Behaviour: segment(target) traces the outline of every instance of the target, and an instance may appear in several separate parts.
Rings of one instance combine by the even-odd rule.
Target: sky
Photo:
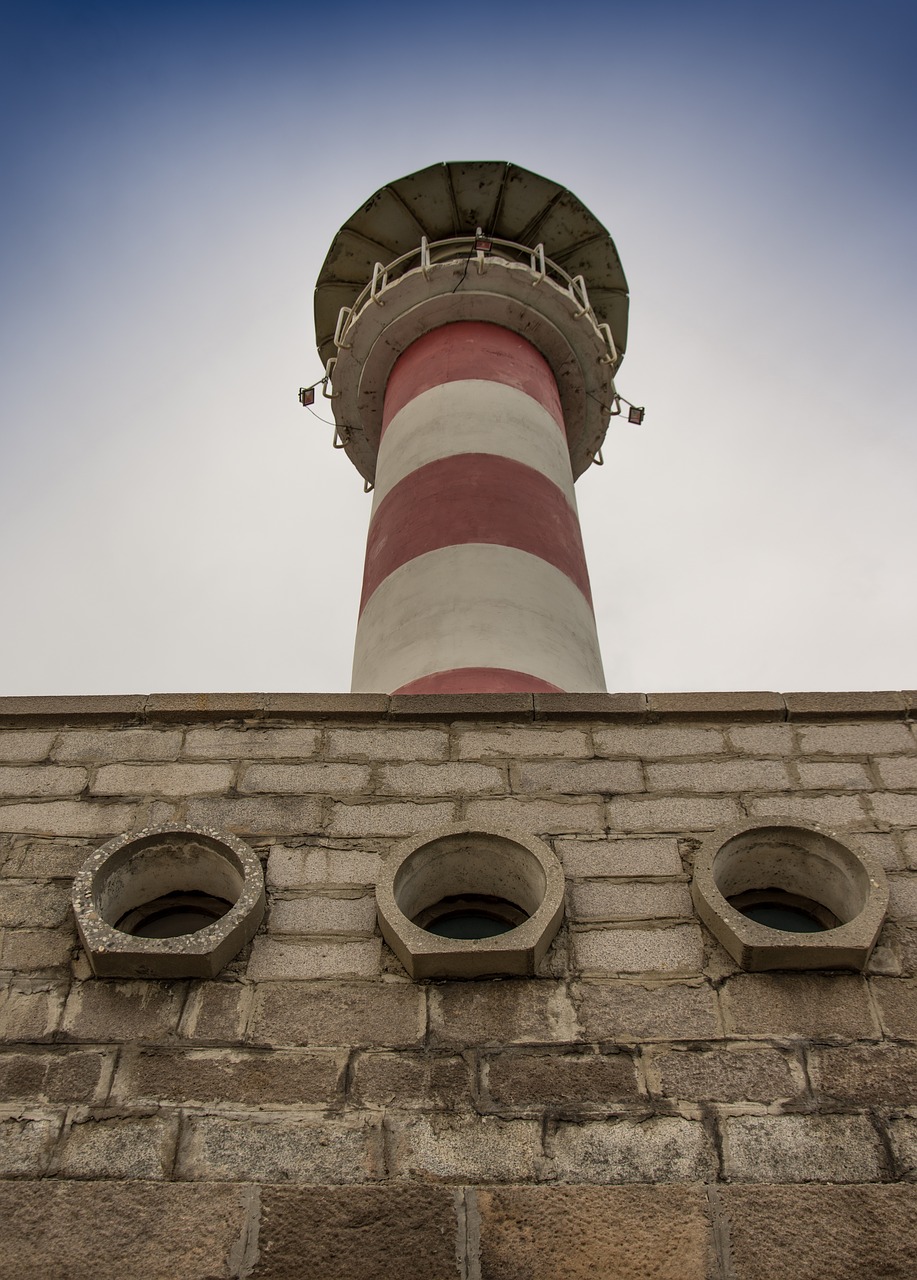
[[[591,468],[576,485],[609,690],[892,689],[917,687],[914,370],[917,198],[915,163],[917,11],[911,3],[714,0],[496,3],[463,11],[414,3],[322,5],[224,0],[0,0],[0,602],[0,694],[348,691],[370,497],[327,426],[298,406],[297,389],[321,376],[312,327],[312,288],[336,229],[383,183],[444,159],[506,159],[568,186],[610,229],[631,286],[630,339],[617,387],[647,411],[643,427],[612,423],[601,468]]]

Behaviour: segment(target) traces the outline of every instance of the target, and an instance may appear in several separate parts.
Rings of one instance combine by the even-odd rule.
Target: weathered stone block
[[[0,1097],[9,1102],[15,1101],[85,1103],[93,1100],[111,1065],[111,1054],[96,1050],[84,1051],[45,1051],[8,1052],[0,1055]]]
[[[870,981],[870,986],[877,1005],[882,1026],[886,1035],[896,1038],[917,1040],[917,980],[879,977],[872,977]]]
[[[654,1055],[646,1062],[652,1090],[667,1098],[700,1101],[773,1103],[794,1098],[804,1090],[804,1082],[798,1069],[794,1070],[787,1058],[776,1050],[763,1046],[758,1048],[734,1047],[704,1051],[675,1050]]]
[[[285,979],[315,979],[339,977],[375,977],[380,973],[381,937],[357,941],[317,941],[295,940],[279,941],[269,936],[259,936],[255,940],[246,975],[254,981]]]
[[[124,1280],[132,1272],[149,1280],[212,1280],[239,1274],[237,1264],[248,1220],[245,1191],[241,1188],[142,1182],[74,1182],[47,1180],[39,1182],[0,1182],[0,1216],[4,1224],[0,1277],[9,1280],[31,1276],[47,1280]]]
[[[905,971],[909,972],[911,967],[905,963],[905,949],[900,946],[902,933],[907,934],[907,930],[902,930],[887,922],[880,934],[864,972],[868,974],[879,974],[887,976],[901,976]]]
[[[715,994],[707,984],[668,983],[646,987],[632,983],[580,983],[573,992],[586,1040],[596,1042],[625,1042],[713,1039],[720,1036]]]
[[[645,838],[600,840],[593,839],[567,840],[560,839],[554,842],[556,852],[562,861],[567,875],[571,877],[610,877],[679,876],[683,870],[676,839]]]
[[[536,720],[554,718],[587,719],[637,721],[645,719],[647,712],[647,697],[641,693],[536,693],[533,698]]]
[[[50,836],[109,837],[131,829],[135,824],[136,806],[124,804],[91,803],[87,801],[61,800],[37,803],[7,804],[0,806],[0,832],[9,832]]]
[[[56,968],[69,963],[75,942],[74,930],[31,929],[5,930],[0,931],[0,968],[21,972]]]
[[[570,1042],[579,1038],[573,1007],[564,984],[544,980],[507,980],[497,983],[460,983],[430,986],[430,1032],[432,1043],[452,1046],[497,1044]]]
[[[103,765],[96,770],[90,789],[93,795],[154,795],[177,796],[216,794],[226,791],[233,782],[234,768],[227,764],[172,763],[164,764],[119,764]]]
[[[264,704],[267,715],[291,719],[299,718],[323,720],[330,719],[339,721],[376,720],[385,715],[389,708],[391,699],[386,695],[376,694],[328,694],[288,693],[284,694],[269,694],[264,697]]]
[[[146,981],[121,982],[95,979],[73,985],[62,1019],[62,1032],[69,1039],[102,1042],[129,1042],[137,1040],[156,1040],[171,1036],[175,1032],[185,993],[184,984]]]
[[[53,840],[42,840],[18,847],[11,854],[4,868],[4,875],[35,879],[56,878],[72,879],[95,847],[91,844],[73,845]]]
[[[906,708],[905,700],[901,692],[867,691],[847,692],[808,692],[786,693],[784,697],[788,717],[793,720],[811,720],[836,718],[891,717],[903,718]]]
[[[692,763],[671,763],[651,764],[646,766],[648,790],[658,792],[681,792],[726,793],[779,790],[790,785],[789,773],[784,763],[773,760],[755,760],[750,759]]]
[[[605,824],[602,804],[598,802],[584,802],[572,800],[567,802],[538,799],[519,799],[508,797],[494,800],[470,800],[465,804],[465,819],[469,826],[478,823],[487,828],[516,828],[539,835],[544,834],[603,831]]]
[[[9,928],[28,927],[54,928],[69,918],[70,904],[68,886],[58,883],[37,883],[6,881],[0,883],[0,926]]]
[[[859,796],[847,795],[810,796],[781,794],[751,797],[747,803],[750,818],[773,818],[777,817],[794,820],[804,825],[811,823],[820,824],[832,829],[865,827],[873,825],[862,805]]]
[[[308,1114],[299,1114],[294,1118],[270,1117],[254,1112],[246,1116],[222,1116],[192,1115],[186,1118],[181,1136],[176,1175],[184,1180],[331,1183],[358,1183],[378,1179],[383,1168],[379,1117],[349,1115],[326,1119]]]
[[[846,1039],[875,1038],[877,1034],[869,1002],[865,979],[855,975],[785,974],[739,974],[728,979],[720,993],[727,1030],[735,1034],[757,1037],[841,1038]]]
[[[322,800],[314,797],[265,797],[202,799],[189,801],[187,808],[188,822],[194,825],[212,826],[245,836],[265,833],[275,838],[279,835],[297,835],[322,830]]]
[[[0,924],[5,928],[39,927],[49,929],[69,919],[70,902],[68,888],[64,884],[3,881],[0,885]]]
[[[868,1182],[880,1180],[885,1174],[884,1156],[878,1135],[866,1115],[831,1114],[827,1115],[734,1116],[722,1120],[724,1170],[729,1180],[769,1183],[821,1181],[835,1183]]]
[[[581,795],[588,794],[610,795],[645,791],[642,765],[635,761],[588,760],[521,764],[513,766],[511,773],[513,791],[521,793],[536,793]]]
[[[542,1155],[541,1122],[533,1120],[505,1120],[490,1116],[443,1114],[419,1115],[401,1115],[389,1113],[388,1120],[391,1126],[388,1145],[389,1166],[394,1176],[437,1181],[475,1182],[480,1181],[516,1181],[537,1178]]]
[[[624,832],[643,830],[674,833],[700,831],[738,823],[743,815],[738,803],[734,799],[648,796],[619,798],[608,801],[606,808],[608,829]]]
[[[907,865],[912,869],[917,869],[917,830],[898,833],[901,842]]]
[[[277,847],[270,852],[267,869],[267,882],[269,887],[283,890],[308,887],[314,884],[357,885],[374,885],[382,862],[377,853],[357,849],[301,848],[290,849]]]
[[[719,1188],[717,1195],[729,1231],[732,1263],[736,1280],[770,1280],[789,1276],[815,1280],[911,1280],[917,1245],[917,1188],[912,1186],[866,1185],[852,1186],[735,1186]]]
[[[723,733],[717,729],[690,728],[667,725],[649,725],[645,726],[618,726],[611,728],[593,730],[593,742],[596,755],[611,757],[637,756],[645,760],[694,755],[709,755],[723,752],[726,748]]]
[[[874,785],[867,772],[865,766],[857,762],[829,761],[809,761],[803,760],[797,765],[800,784],[804,789],[836,791],[842,790],[872,790]]]
[[[308,727],[284,728],[251,728],[241,729],[230,726],[208,727],[189,728],[185,736],[183,755],[188,758],[218,760],[251,759],[310,759],[316,755],[321,741],[321,731]]]
[[[68,988],[66,983],[51,983],[25,979],[19,981],[15,980],[0,990],[0,1039],[9,1042],[37,1042],[51,1039],[58,1025]]]
[[[897,870],[902,869],[903,861],[895,842],[895,834],[886,832],[861,832],[857,832],[857,845],[874,856],[885,870]]]
[[[678,925],[668,928],[637,929],[624,927],[578,931],[573,934],[574,963],[585,973],[699,973],[703,965],[703,944],[700,929],[694,925]]]
[[[845,1048],[815,1048],[809,1054],[809,1068],[814,1090],[826,1099],[869,1106],[877,1104],[905,1106],[917,1103],[917,1049],[882,1044],[865,1046],[855,1045]]]
[[[61,1117],[21,1120],[13,1118],[0,1119],[0,1177],[39,1177],[46,1171],[61,1125]]]
[[[71,1125],[65,1137],[65,1145],[59,1157],[59,1172],[63,1177],[94,1178],[160,1179],[169,1177],[174,1157],[178,1123],[177,1117],[117,1118],[89,1119]]]
[[[344,795],[357,795],[369,790],[369,766],[353,764],[272,764],[254,764],[244,769],[238,788],[241,793],[254,793]]]
[[[423,761],[432,762],[446,760],[449,754],[449,734],[441,730],[388,729],[368,727],[364,729],[328,728],[327,733],[327,756],[328,760],[388,761]]]
[[[704,1189],[674,1184],[663,1186],[494,1187],[479,1189],[475,1194],[480,1223],[480,1280],[596,1280],[708,1280],[712,1273],[707,1267],[713,1254],[712,1233]]]
[[[592,880],[572,887],[570,895],[573,917],[582,921],[604,920],[649,920],[661,918],[692,916],[693,911],[689,890],[686,884],[660,884],[635,881]]]
[[[515,1109],[548,1108],[566,1111],[598,1107],[605,1110],[620,1102],[634,1102],[641,1096],[632,1057],[626,1053],[505,1051],[483,1061],[482,1084],[494,1105]]]
[[[153,1102],[220,1104],[231,1103],[254,1107],[330,1105],[338,1095],[346,1059],[344,1055],[323,1054],[278,1050],[203,1049],[183,1051],[149,1049],[123,1054],[113,1086],[113,1097],[122,1103]]]
[[[348,934],[373,933],[376,920],[375,896],[369,894],[359,897],[337,897],[326,895],[312,895],[308,897],[291,899],[275,899],[270,911],[269,928],[272,934]]]
[[[917,742],[907,724],[890,722],[870,724],[839,724],[823,726],[801,726],[798,731],[800,746],[803,752],[812,754],[861,756],[866,755],[891,755],[901,752],[914,752]]]
[[[241,1039],[246,1025],[253,994],[253,986],[237,982],[204,981],[192,984],[182,1015],[180,1033],[183,1038],[204,1043],[233,1043]]]
[[[259,717],[264,709],[265,695],[249,693],[164,693],[151,695],[145,700],[144,711],[146,717],[152,721],[192,721],[205,719],[222,720],[231,717]]]
[[[889,971],[887,976],[917,975],[917,928],[902,926],[895,928],[893,934],[886,925],[886,929],[880,937],[880,946],[888,945],[900,961],[900,970],[894,973]]]
[[[77,796],[85,787],[88,775],[83,767],[43,766],[0,766],[0,796],[41,798],[56,796]]]
[[[0,761],[29,763],[43,760],[47,757],[56,734],[51,732],[4,730],[0,734]]]
[[[779,721],[784,719],[786,713],[784,699],[780,694],[767,691],[744,691],[736,692],[674,693],[652,693],[647,695],[649,713],[651,717],[678,718],[743,721]]]
[[[477,796],[483,794],[501,794],[507,791],[507,781],[503,771],[491,765],[455,762],[439,764],[412,763],[380,766],[376,793],[405,796]]]
[[[774,756],[785,758],[795,754],[795,728],[791,725],[783,724],[744,726],[738,725],[729,727],[727,731],[728,740],[736,751],[746,755],[759,756]]]
[[[894,1158],[899,1176],[913,1180],[917,1175],[917,1120],[912,1116],[893,1116],[887,1124]]]
[[[378,1045],[388,1047],[417,1045],[423,1039],[426,1025],[425,990],[409,983],[354,982],[345,984],[275,983],[266,984],[257,990],[251,1037],[254,1042],[278,1045],[311,1045],[344,1046]]]
[[[455,750],[459,759],[467,760],[495,758],[503,759],[550,758],[580,759],[591,755],[588,736],[584,731],[576,729],[535,728],[519,726],[506,727],[501,726],[490,729],[458,729],[455,738]]]
[[[348,804],[342,802],[333,804],[327,830],[330,835],[355,837],[374,836],[407,836],[423,830],[448,825],[455,820],[455,802],[417,804],[409,802],[395,802]]]
[[[5,718],[23,720],[38,719],[49,722],[67,722],[71,720],[102,719],[117,722],[124,720],[137,720],[142,714],[147,700],[143,695],[39,696],[5,696],[2,700],[2,713]]]
[[[250,1280],[378,1280],[397,1276],[399,1280],[458,1280],[456,1249],[458,1226],[455,1202],[449,1189],[405,1185],[393,1186],[265,1188],[261,1194],[261,1214],[257,1258]]]
[[[182,734],[180,730],[165,730],[150,727],[142,729],[96,730],[62,730],[50,757],[59,763],[77,761],[90,763],[117,762],[175,761],[182,747]]]
[[[888,879],[889,891],[889,914],[894,919],[901,919],[912,920],[917,919],[917,876],[906,874],[892,874]]]
[[[549,1157],[558,1176],[565,1181],[593,1183],[610,1183],[702,1181],[715,1175],[716,1161],[712,1145],[701,1123],[673,1117],[653,1117],[639,1122],[621,1119],[560,1125],[547,1145]]]
[[[892,826],[911,827],[917,826],[917,795],[876,792],[869,796],[871,811],[880,823],[887,823]]]
[[[465,718],[492,720],[497,719],[521,720],[533,718],[533,695],[522,693],[467,693],[453,694],[394,695],[389,700],[389,714],[392,718],[431,719],[448,721]]]
[[[365,1052],[359,1055],[354,1065],[351,1086],[351,1097],[356,1104],[364,1106],[468,1111],[472,1104],[469,1064],[461,1057],[411,1053]]]

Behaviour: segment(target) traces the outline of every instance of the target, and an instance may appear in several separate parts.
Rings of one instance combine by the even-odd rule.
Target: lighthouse
[[[628,287],[613,242],[602,224],[567,189],[517,166],[501,162],[459,162],[433,166],[382,187],[337,233],[320,274],[315,303],[317,340],[336,427],[335,444],[347,453],[372,495],[351,691],[393,693],[526,692],[603,692],[605,684],[573,481],[599,458],[610,416],[620,407],[613,380],[626,345]]]

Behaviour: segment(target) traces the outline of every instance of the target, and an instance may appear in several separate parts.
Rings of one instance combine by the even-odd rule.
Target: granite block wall
[[[87,1277],[401,1277],[534,1280],[562,1275],[721,1280],[912,1277],[917,1241],[917,702],[915,694],[723,695],[228,696],[0,700],[0,1214],[5,1227],[0,1276]],[[113,835],[165,822],[203,823],[240,835],[264,860],[269,908],[257,937],[214,981],[143,982],[95,979],[76,940],[68,884],[87,855]],[[866,973],[743,973],[697,920],[688,891],[693,856],[707,831],[748,818],[815,822],[855,836],[881,860],[892,888],[889,916]],[[567,879],[566,920],[534,979],[412,982],[377,932],[373,891],[378,867],[403,838],[450,823],[506,827],[542,837],[562,860]]]

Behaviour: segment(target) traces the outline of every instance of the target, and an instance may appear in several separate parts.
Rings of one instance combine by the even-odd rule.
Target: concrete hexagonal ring
[[[748,822],[715,831],[705,840],[696,857],[691,892],[698,915],[736,961],[748,970],[840,968],[864,969],[883,922],[889,899],[885,873],[875,857],[847,834],[842,838],[814,823],[804,827],[776,820]],[[773,892],[787,902],[805,904],[822,920],[813,932],[790,932],[751,919],[739,907],[745,898],[764,897]]]
[[[404,841],[385,861],[376,886],[378,917],[383,936],[413,978],[471,978],[499,975],[531,975],[551,944],[563,916],[564,872],[557,858],[543,841],[518,831],[447,826]],[[418,923],[446,901],[477,898],[503,902],[515,914],[507,918],[520,921],[495,936],[469,939],[439,936]]]
[[[96,976],[166,978],[215,976],[256,932],[266,907],[262,866],[253,851],[238,838],[211,828],[168,824],[121,835],[104,845],[88,858],[74,880],[72,900],[79,933]],[[142,916],[145,905],[168,900],[169,894],[194,898],[206,895],[229,908],[212,923],[173,937],[138,936],[117,925],[130,917]]]

